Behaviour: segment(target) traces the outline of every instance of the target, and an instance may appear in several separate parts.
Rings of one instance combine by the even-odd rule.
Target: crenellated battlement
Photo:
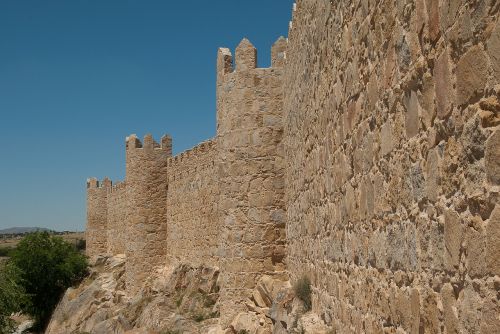
[[[258,54],[257,50],[251,42],[247,38],[243,38],[242,40],[236,48],[234,59],[230,49],[222,47],[218,49],[217,66],[218,82],[226,75],[236,72],[244,72],[259,69],[261,70],[266,69],[283,67],[285,65],[286,55],[286,47],[288,42],[285,37],[281,36],[273,45],[271,48],[271,68],[258,68]]]
[[[190,149],[180,153],[174,157],[168,158],[168,176],[169,182],[181,180],[191,174],[198,173],[205,169],[210,168],[215,164],[216,148],[216,139],[214,138],[203,142]]]
[[[291,31],[293,27],[293,23],[295,16],[295,15],[297,11],[297,3],[293,3],[292,8],[292,17],[290,21],[289,22],[289,34],[290,32]],[[290,34],[289,35],[290,37]]]
[[[117,192],[125,189],[126,187],[126,182],[124,181],[119,181],[115,183],[109,188],[108,189],[108,194]]]
[[[107,177],[100,181],[96,178],[88,178],[86,182],[87,186],[87,189],[110,189],[112,186],[112,181],[108,178]]]
[[[159,143],[155,140],[151,134],[146,134],[143,138],[143,142],[138,138],[136,134],[132,134],[125,139],[126,145],[126,149],[127,151],[136,149],[140,150],[151,151],[164,151],[171,155],[172,151],[172,140],[171,136],[167,135],[163,135]]]
[[[167,159],[167,163],[168,167],[175,167],[179,164],[184,162],[192,158],[195,158],[206,153],[216,147],[216,143],[215,139],[211,139],[200,143],[197,145],[174,156]]]

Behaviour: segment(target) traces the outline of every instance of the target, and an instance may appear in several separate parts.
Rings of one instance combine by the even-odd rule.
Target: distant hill
[[[11,227],[13,228],[9,228],[0,230],[0,235],[5,234],[21,234],[34,232],[39,231],[50,231],[50,230],[46,228],[34,227]]]

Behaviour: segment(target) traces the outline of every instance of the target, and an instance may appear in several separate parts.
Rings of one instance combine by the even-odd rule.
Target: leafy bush
[[[37,328],[43,328],[47,323],[55,307],[66,289],[81,280],[87,274],[87,265],[86,258],[76,250],[74,246],[59,237],[53,236],[46,232],[37,232],[28,235],[23,238],[11,255],[11,263],[20,269],[20,278],[19,282],[24,288],[29,297],[28,302],[23,305],[23,311],[35,318]]]
[[[84,239],[79,239],[77,240],[75,245],[77,250],[81,252],[85,251],[86,247],[86,240]]]
[[[311,300],[311,283],[309,278],[305,276],[304,276],[297,281],[294,286],[294,291],[296,295],[304,304],[305,310],[307,311],[311,310],[312,305]]]
[[[7,246],[5,247],[0,247],[0,257],[9,257],[12,252],[15,249],[12,247]]]
[[[7,262],[0,265],[0,333],[10,333],[13,328],[13,323],[9,317],[11,314],[20,310],[22,305],[26,300],[26,296],[23,287],[17,282],[21,282],[20,273],[20,269]]]

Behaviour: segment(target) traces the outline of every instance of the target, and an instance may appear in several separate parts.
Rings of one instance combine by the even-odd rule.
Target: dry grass
[[[0,248],[15,248],[20,241],[23,237],[24,236],[18,236],[5,238],[4,236],[0,236]],[[63,234],[57,236],[61,236],[64,240],[72,244],[76,245],[77,241],[83,239],[85,239],[85,233],[83,232],[70,232]]]

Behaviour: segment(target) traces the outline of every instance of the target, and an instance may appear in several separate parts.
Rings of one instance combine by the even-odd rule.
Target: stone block
[[[429,35],[430,38],[433,42],[437,40],[437,39],[440,35],[440,21],[439,2],[434,0],[425,0],[426,4],[428,19],[429,19],[428,23]]]
[[[492,275],[496,275],[500,276],[500,204],[497,204],[494,209],[486,226],[486,264],[488,272]]]
[[[389,120],[384,123],[384,124],[381,129],[380,134],[380,139],[381,155],[384,156],[388,154],[392,151],[393,147],[393,139],[392,126],[390,121]]]
[[[405,107],[406,107],[405,119],[406,137],[411,138],[418,134],[420,121],[419,119],[420,109],[420,105],[417,97],[417,93],[412,90],[409,95],[406,99]]]
[[[480,46],[473,46],[462,56],[457,64],[456,74],[457,88],[457,101],[458,105],[465,105],[472,99],[481,94],[487,81],[488,71],[488,60],[485,53]]]
[[[492,65],[494,76],[497,82],[500,82],[500,23],[497,19],[497,21],[494,28],[486,44],[486,49],[490,59]]]
[[[451,111],[453,100],[453,85],[450,66],[451,68],[449,52],[446,48],[440,55],[437,59],[434,69],[435,93],[436,98],[437,116],[442,119],[449,115]]]
[[[488,138],[486,142],[485,159],[485,164],[487,177],[489,182],[494,185],[500,185],[500,130],[495,130],[492,135]]]
[[[467,247],[467,254],[465,264],[469,274],[472,277],[481,277],[485,275],[486,268],[485,259],[485,250],[486,242],[485,233],[484,229],[482,225],[477,224],[473,227],[468,227],[465,231],[465,240]]]
[[[426,174],[426,190],[427,198],[431,201],[436,201],[440,192],[440,157],[438,151],[438,147],[433,149],[429,150],[427,157]]]
[[[445,262],[447,270],[454,271],[458,269],[460,260],[460,253],[463,235],[463,228],[460,217],[455,211],[451,210],[446,210],[444,217],[444,228],[445,250]]]
[[[458,323],[459,329],[461,333],[480,333],[481,319],[481,309],[482,301],[478,291],[477,292],[471,282],[467,282],[465,286],[461,292],[460,292],[457,304],[458,318]]]

